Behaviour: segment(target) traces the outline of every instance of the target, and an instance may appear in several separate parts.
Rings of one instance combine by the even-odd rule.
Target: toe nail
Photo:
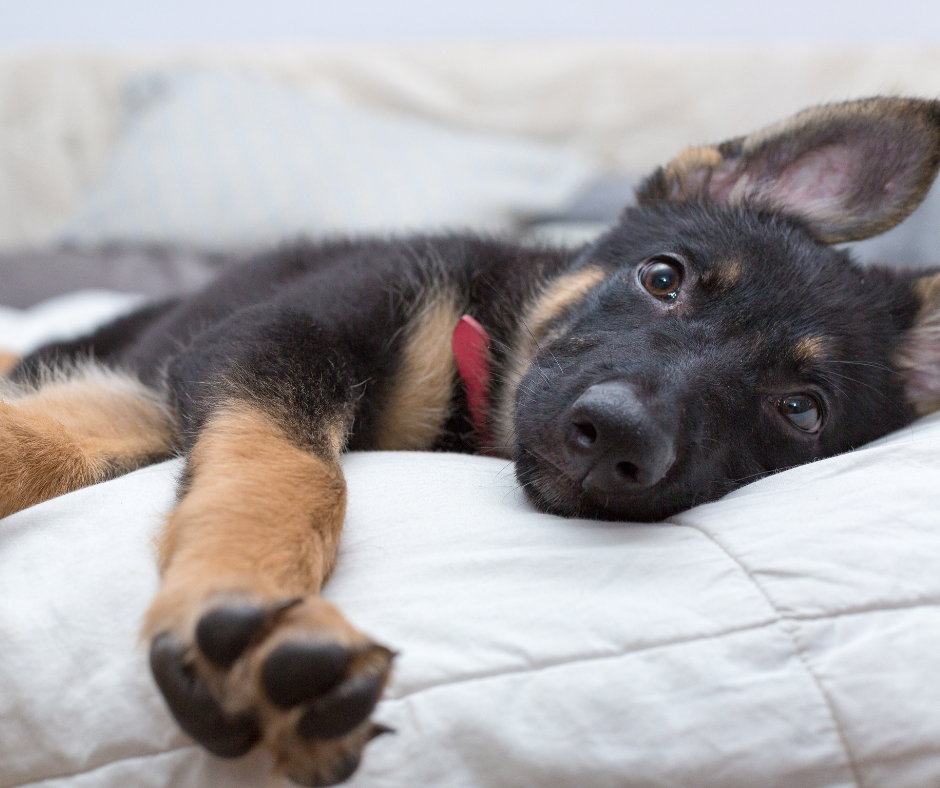
[[[374,643],[371,643],[356,650],[356,655],[375,655],[384,661],[386,665],[390,665],[393,660],[399,655],[399,652],[382,645]]]
[[[397,733],[395,729],[387,725],[380,723],[373,723],[366,740],[372,741],[371,740],[385,734],[392,734]]]

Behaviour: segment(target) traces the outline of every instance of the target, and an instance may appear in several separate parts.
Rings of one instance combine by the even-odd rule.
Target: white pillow
[[[401,231],[463,227],[486,230],[504,229],[518,217],[555,210],[589,178],[593,169],[583,158],[564,149],[516,139],[459,131],[400,115],[385,114],[314,95],[251,72],[195,69],[141,77],[129,88],[129,119],[118,147],[101,181],[90,191],[59,237],[62,241],[79,244],[111,242],[170,242],[207,247],[229,247],[267,243],[293,237],[339,231]]]

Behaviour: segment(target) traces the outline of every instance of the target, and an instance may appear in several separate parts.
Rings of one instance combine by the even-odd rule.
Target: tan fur
[[[440,295],[433,299],[419,312],[409,328],[403,353],[392,385],[389,400],[383,411],[375,448],[386,450],[425,450],[430,448],[448,416],[456,369],[451,343],[452,334],[462,314],[452,297]]]
[[[905,393],[908,401],[919,415],[924,415],[940,410],[940,273],[917,279],[913,284],[914,293],[922,303],[912,329],[907,334],[894,360],[905,380]]]
[[[703,272],[701,279],[702,284],[710,287],[716,289],[726,290],[734,287],[740,280],[744,273],[744,268],[741,262],[734,259],[723,262],[710,269]]]
[[[694,201],[700,199],[705,193],[710,173],[723,162],[723,158],[716,145],[685,148],[664,168],[669,190],[668,199],[680,202]]]
[[[130,377],[92,367],[73,372],[72,378],[53,379],[37,390],[24,390],[0,403],[0,516],[5,516],[40,502],[171,455],[173,444],[171,424],[165,410],[155,394]]]
[[[717,269],[718,281],[721,286],[725,288],[732,288],[739,282],[744,272],[743,264],[737,260],[731,260],[726,262]]]
[[[339,464],[338,449],[327,458],[295,446],[268,415],[247,405],[234,403],[216,413],[201,434],[190,456],[191,486],[169,517],[158,549],[164,584],[147,617],[144,631],[150,635],[183,624],[179,617],[194,615],[197,601],[219,592],[249,592],[266,599],[316,593],[333,567],[346,507],[346,486]],[[343,442],[342,435],[329,435],[326,443],[338,448]],[[341,432],[339,426],[328,431]]]
[[[602,268],[592,266],[559,277],[547,283],[524,311],[524,316],[513,342],[513,350],[508,360],[505,385],[501,389],[501,394],[493,409],[493,418],[497,446],[503,447],[502,452],[507,455],[512,442],[514,406],[517,388],[529,369],[537,349],[536,344],[545,337],[553,321],[562,315],[565,310],[579,301],[605,278],[606,274]]]
[[[21,359],[17,356],[0,350],[0,375],[5,375],[9,374],[19,361]]]
[[[307,784],[333,784],[337,771],[375,735],[368,719],[343,736],[326,740],[308,740],[297,733],[298,720],[308,707],[302,704],[286,710],[272,703],[263,688],[262,674],[266,659],[284,643],[329,642],[349,650],[352,655],[346,677],[377,675],[386,681],[394,654],[353,627],[335,606],[317,595],[334,564],[346,507],[346,487],[338,459],[346,437],[342,425],[327,425],[319,437],[327,448],[323,454],[295,446],[270,415],[246,403],[232,403],[215,412],[190,453],[191,485],[170,517],[158,546],[163,585],[145,618],[142,634],[148,638],[168,632],[181,643],[193,644],[199,619],[206,613],[226,604],[246,604],[275,611],[266,627],[232,665],[224,668],[212,663],[194,646],[188,650],[189,665],[227,714],[251,714],[259,723],[262,744],[274,759],[275,771]]]
[[[940,307],[940,274],[922,277],[914,282],[914,290],[921,303],[921,307],[918,316],[918,320],[923,320],[932,312]]]
[[[606,273],[599,267],[592,266],[569,274],[562,275],[550,283],[527,309],[523,331],[527,337],[531,335],[537,341],[544,336],[548,326],[554,320],[566,309],[579,300],[604,279]]]
[[[817,337],[805,337],[798,341],[793,349],[793,356],[799,361],[805,363],[819,362],[825,359],[829,342],[825,337],[815,336]]]

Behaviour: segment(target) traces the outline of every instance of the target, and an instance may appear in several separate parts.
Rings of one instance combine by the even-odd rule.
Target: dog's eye
[[[662,255],[653,258],[642,267],[639,274],[639,278],[642,285],[649,293],[658,298],[667,299],[675,298],[681,286],[683,275],[683,269],[681,263],[671,256]]]
[[[778,411],[800,430],[809,433],[815,433],[819,431],[822,422],[821,409],[819,404],[815,397],[807,394],[790,394],[778,399],[776,404]]]

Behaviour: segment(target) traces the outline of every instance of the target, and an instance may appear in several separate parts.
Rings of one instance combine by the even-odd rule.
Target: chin
[[[659,522],[690,507],[691,503],[686,496],[679,496],[667,489],[673,485],[657,485],[639,495],[614,499],[598,500],[585,493],[579,481],[565,475],[549,461],[535,455],[529,450],[519,454],[527,459],[516,461],[516,476],[531,503],[541,512],[565,517],[626,522]]]

